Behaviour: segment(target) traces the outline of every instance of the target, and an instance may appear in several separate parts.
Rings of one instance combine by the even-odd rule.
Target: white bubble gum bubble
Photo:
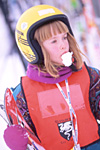
[[[62,60],[62,63],[66,66],[71,66],[72,62],[72,56],[73,52],[68,52],[66,53],[61,56]]]

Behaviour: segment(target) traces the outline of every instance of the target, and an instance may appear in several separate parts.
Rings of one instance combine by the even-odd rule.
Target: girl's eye
[[[52,41],[50,42],[52,43],[56,43],[58,41],[54,40]]]
[[[65,36],[64,39],[67,39],[67,36]]]

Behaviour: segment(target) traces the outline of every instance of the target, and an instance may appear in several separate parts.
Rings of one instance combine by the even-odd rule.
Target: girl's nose
[[[66,44],[62,41],[60,44],[60,48],[61,50],[66,48]]]

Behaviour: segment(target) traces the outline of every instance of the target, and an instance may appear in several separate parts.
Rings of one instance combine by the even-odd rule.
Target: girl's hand
[[[8,147],[12,150],[26,150],[27,149],[28,139],[28,134],[26,130],[24,129],[26,128],[24,128],[19,125],[10,125],[12,126],[8,126],[6,130],[4,132],[4,139]]]

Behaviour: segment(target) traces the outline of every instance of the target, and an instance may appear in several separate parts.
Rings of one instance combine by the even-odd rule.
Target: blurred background
[[[89,59],[83,58],[86,62],[89,65],[97,68],[100,69],[100,17],[100,0],[48,0],[0,0],[0,100],[1,102],[4,98],[4,94],[7,87],[15,87],[20,81],[20,76],[26,75],[25,74],[27,66],[27,63],[21,54],[15,42],[15,36],[14,32],[15,32],[16,23],[18,20],[20,16],[24,11],[33,6],[40,4],[49,4],[58,8],[65,13],[68,17],[71,23],[72,28],[75,36],[80,48],[82,51]]]
[[[71,23],[71,26],[73,30],[74,35],[82,52],[89,58],[87,60],[84,56],[84,61],[86,61],[87,65],[100,69],[100,0],[0,0],[0,104],[3,104],[4,100],[4,95],[6,88],[15,87],[20,81],[20,77],[25,75],[27,66],[27,62],[26,61],[21,54],[16,44],[15,39],[15,30],[16,24],[19,18],[24,11],[33,6],[40,4],[48,4],[54,6],[58,8],[64,13],[67,15]],[[4,115],[4,111],[2,109],[0,112],[1,117],[0,118],[1,125],[0,126],[0,149],[5,150],[9,150],[9,149],[6,145],[3,139],[3,131],[6,127],[7,125],[4,119],[3,120]]]

